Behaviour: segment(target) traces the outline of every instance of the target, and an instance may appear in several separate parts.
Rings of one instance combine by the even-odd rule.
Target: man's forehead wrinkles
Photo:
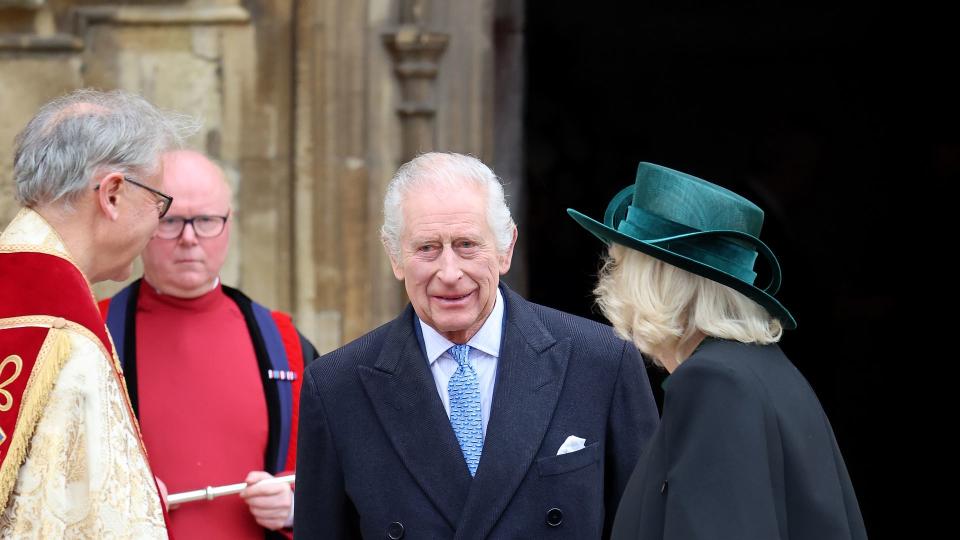
[[[425,226],[411,227],[408,231],[408,237],[445,237],[468,236],[479,236],[483,234],[482,228],[473,224],[468,223],[464,224],[435,226]]]
[[[466,222],[475,222],[482,217],[472,212],[464,212],[460,211],[452,212],[424,212],[410,215],[408,219],[412,223],[443,223]]]
[[[457,231],[470,228],[478,228],[478,223],[471,221],[464,221],[455,223],[445,222],[416,222],[410,224],[410,230],[415,233],[424,232],[434,233],[438,232],[443,233]]]

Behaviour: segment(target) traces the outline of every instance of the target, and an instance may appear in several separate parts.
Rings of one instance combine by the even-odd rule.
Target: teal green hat
[[[764,212],[748,200],[726,189],[696,177],[655,164],[640,162],[637,172],[635,184],[620,191],[608,204],[603,224],[570,208],[567,213],[582,226],[606,243],[617,243],[646,254],[687,271],[709,279],[736,290],[759,304],[780,321],[785,329],[797,328],[793,316],[773,296],[778,291],[781,280],[780,264],[774,254],[759,238]],[[756,274],[753,269],[759,251],[771,268],[771,282],[762,289],[755,286]]]

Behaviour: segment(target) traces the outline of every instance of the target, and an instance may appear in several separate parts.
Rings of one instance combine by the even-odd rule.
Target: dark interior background
[[[787,334],[780,344],[812,384],[830,418],[853,479],[871,538],[899,538],[909,523],[918,532],[922,520],[911,516],[892,486],[913,480],[908,460],[897,452],[915,418],[912,391],[917,385],[907,324],[918,322],[909,307],[918,288],[934,277],[911,270],[924,262],[919,247],[938,219],[933,203],[960,175],[960,139],[957,135],[959,87],[952,81],[957,62],[956,31],[948,14],[809,4],[794,6],[776,2],[732,2],[721,8],[693,2],[527,2],[527,86],[525,139],[528,212],[529,294],[532,300],[601,321],[590,295],[603,246],[565,215],[569,206],[602,220],[606,203],[619,189],[633,183],[638,161],[649,161],[694,174],[745,195],[767,211],[762,239],[775,251],[785,272],[779,299],[795,315],[800,328]],[[659,401],[661,372],[649,369]]]

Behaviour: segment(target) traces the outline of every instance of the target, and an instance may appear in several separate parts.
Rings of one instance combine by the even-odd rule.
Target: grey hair
[[[17,200],[26,207],[34,207],[60,201],[68,205],[75,202],[101,168],[110,167],[132,176],[148,176],[156,173],[160,165],[160,157],[163,152],[181,147],[184,139],[198,129],[198,123],[190,117],[160,110],[138,95],[118,90],[105,92],[89,89],[81,89],[56,99],[42,107],[15,139],[14,170],[13,175]]]
[[[489,167],[473,156],[455,153],[431,152],[422,154],[401,166],[391,180],[387,188],[384,201],[384,221],[381,231],[381,239],[394,260],[398,260],[401,252],[400,239],[404,228],[402,206],[405,195],[423,186],[460,187],[468,183],[487,189],[487,222],[493,232],[497,251],[502,254],[508,250],[513,240],[514,222],[506,202],[502,183]]]

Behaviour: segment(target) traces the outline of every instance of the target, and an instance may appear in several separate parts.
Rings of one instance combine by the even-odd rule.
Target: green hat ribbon
[[[772,250],[756,237],[739,231],[725,230],[698,231],[690,227],[653,214],[630,204],[635,188],[632,184],[615,195],[605,211],[604,224],[622,233],[660,247],[718,269],[746,283],[753,284],[757,278],[753,268],[758,251],[763,254],[771,269],[771,282],[762,290],[771,295],[776,294],[781,284],[781,271],[779,263]]]

